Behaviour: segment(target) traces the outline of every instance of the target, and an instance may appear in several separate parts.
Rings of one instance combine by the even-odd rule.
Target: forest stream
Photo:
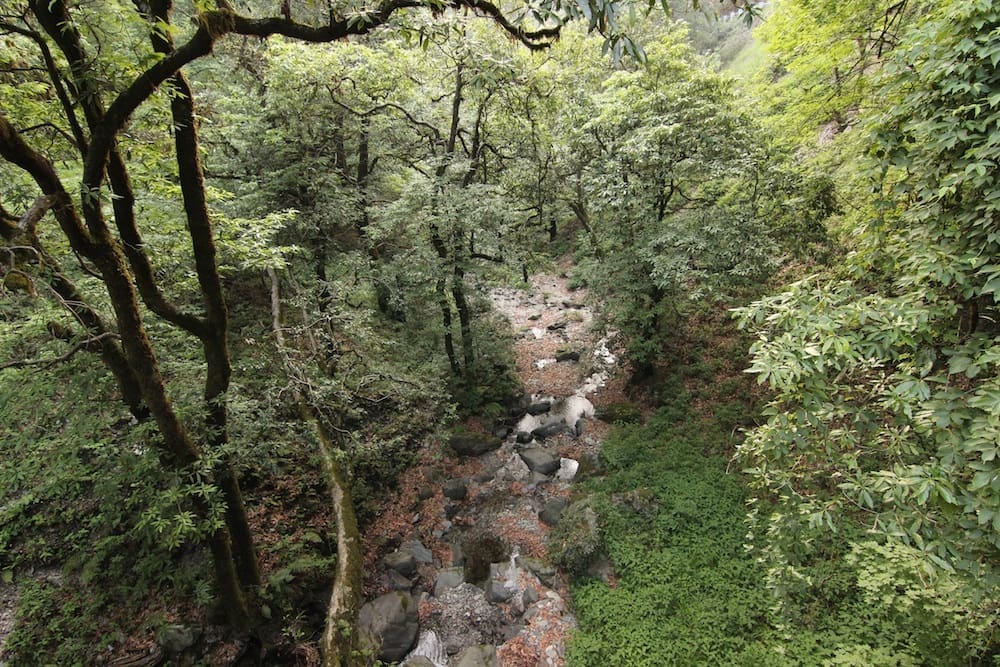
[[[572,499],[572,483],[582,463],[595,460],[607,427],[595,419],[595,404],[609,404],[618,390],[612,376],[617,358],[591,329],[592,314],[580,293],[569,290],[565,278],[540,273],[530,279],[530,289],[496,288],[489,293],[494,306],[508,318],[515,333],[516,363],[526,395],[503,416],[472,420],[467,434],[453,435],[445,457],[429,455],[401,479],[400,490],[367,536],[368,602],[360,612],[361,629],[382,636],[380,658],[410,665],[459,666],[494,665],[563,665],[566,638],[576,623],[568,604],[566,578],[547,560],[546,537]]]

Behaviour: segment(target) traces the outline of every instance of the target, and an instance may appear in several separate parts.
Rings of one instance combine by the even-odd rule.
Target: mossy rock
[[[549,555],[553,563],[574,577],[579,577],[586,574],[590,566],[603,556],[603,541],[596,512],[590,505],[589,500],[582,500],[574,503],[564,510],[559,522],[549,535],[548,546]]]
[[[480,456],[494,450],[499,448],[503,441],[494,435],[490,435],[469,431],[459,431],[452,434],[449,438],[449,447],[461,456]]]

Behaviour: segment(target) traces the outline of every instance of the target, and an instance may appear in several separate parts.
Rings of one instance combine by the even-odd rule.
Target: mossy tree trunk
[[[267,269],[271,285],[272,330],[277,350],[289,375],[295,379],[295,386],[306,388],[294,390],[302,419],[314,425],[331,501],[336,528],[337,560],[323,634],[320,643],[324,667],[344,667],[358,663],[356,656],[357,644],[354,627],[361,599],[363,556],[354,505],[346,475],[338,455],[338,441],[315,406],[313,396],[309,395],[310,383],[305,370],[292,360],[283,334],[279,277],[274,269]]]

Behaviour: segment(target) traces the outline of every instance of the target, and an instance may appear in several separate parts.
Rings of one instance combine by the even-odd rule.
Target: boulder
[[[464,500],[467,496],[467,487],[464,481],[460,480],[450,480],[443,485],[443,495],[447,498],[454,500]]]
[[[555,358],[557,362],[575,362],[579,361],[581,355],[579,351],[573,350],[569,350],[563,351],[557,353]]]
[[[551,452],[541,448],[528,448],[521,451],[519,455],[531,471],[540,473],[544,475],[550,475],[556,472],[560,466],[560,459]]]
[[[417,656],[407,659],[402,665],[405,667],[437,667],[433,661],[425,656]]]
[[[417,562],[413,554],[406,551],[400,550],[389,554],[383,558],[384,565],[405,577],[410,577],[416,573]]]
[[[560,467],[558,471],[555,475],[556,480],[571,481],[575,478],[580,466],[579,462],[573,459],[564,457],[560,459]]]
[[[406,660],[402,663],[404,667],[444,667],[449,662],[443,645],[434,630],[425,630],[420,632],[417,644]]]
[[[516,442],[520,444],[526,444],[531,442],[534,438],[531,432],[525,431],[518,431],[516,437]]]
[[[502,444],[501,440],[490,435],[472,432],[453,434],[449,440],[449,445],[459,456],[480,456],[494,450],[498,449]]]
[[[400,547],[399,551],[411,554],[417,564],[432,564],[434,560],[433,553],[418,540],[411,540],[403,543]]]
[[[411,578],[403,575],[394,570],[389,570],[388,575],[389,584],[392,590],[401,591],[410,591],[413,587],[413,582]]]
[[[553,526],[558,523],[562,513],[567,505],[567,501],[562,498],[555,498],[545,503],[542,510],[539,514],[539,519],[548,526]]]
[[[602,556],[603,541],[596,513],[586,498],[574,503],[565,509],[558,524],[548,536],[548,553],[553,562],[572,576],[582,576],[590,565]]]
[[[494,604],[502,603],[507,601],[513,596],[513,592],[507,589],[502,581],[498,581],[491,579],[486,582],[485,594],[488,601]]]
[[[533,402],[527,406],[526,413],[533,415],[538,415],[546,413],[550,411],[552,404],[550,400],[542,400]]]
[[[511,399],[508,403],[508,415],[512,418],[518,418],[526,413],[527,408],[532,402],[532,396],[528,393],[524,393]]]
[[[464,551],[460,543],[452,542],[450,546],[452,558],[452,565],[457,566],[463,566],[466,560]]]
[[[168,656],[176,657],[192,646],[195,642],[197,637],[195,631],[190,627],[178,624],[170,624],[162,627],[156,634],[157,642]]]
[[[434,597],[440,597],[447,590],[465,583],[464,578],[464,568],[460,566],[445,568],[439,571],[435,580],[434,587]]]
[[[534,429],[531,432],[534,437],[540,440],[566,432],[567,426],[565,421],[560,419],[541,425]]]
[[[534,574],[545,586],[552,587],[557,571],[554,566],[540,559],[526,556],[518,556],[515,563],[520,567]]]
[[[456,667],[500,667],[500,663],[497,657],[495,646],[483,644],[479,645],[466,647],[457,657]]]
[[[521,570],[507,562],[495,563],[490,565],[490,573],[486,583],[485,590],[487,599],[494,604],[506,602],[512,598],[517,591],[519,578]]]
[[[418,636],[419,624],[416,602],[409,593],[397,591],[381,596],[361,607],[358,617],[358,628],[361,635],[374,649],[379,660],[390,662],[402,660],[414,645]]]
[[[531,471],[527,479],[528,486],[534,488],[536,485],[550,481],[549,476],[537,471]]]

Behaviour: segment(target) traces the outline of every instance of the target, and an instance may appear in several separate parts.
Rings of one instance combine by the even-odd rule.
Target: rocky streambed
[[[616,361],[606,342],[591,331],[592,314],[578,293],[567,290],[565,279],[548,275],[533,276],[530,289],[493,289],[492,300],[518,333],[516,351],[519,373],[526,391],[505,417],[453,435],[444,450],[428,451],[420,464],[401,479],[401,492],[368,536],[369,600],[360,611],[359,630],[369,637],[379,659],[415,666],[455,667],[563,665],[566,637],[576,622],[567,603],[566,577],[549,560],[548,534],[566,515],[587,516],[574,511],[572,485],[582,467],[594,465],[606,426],[596,419],[602,406],[617,402],[617,389],[609,384]]]

